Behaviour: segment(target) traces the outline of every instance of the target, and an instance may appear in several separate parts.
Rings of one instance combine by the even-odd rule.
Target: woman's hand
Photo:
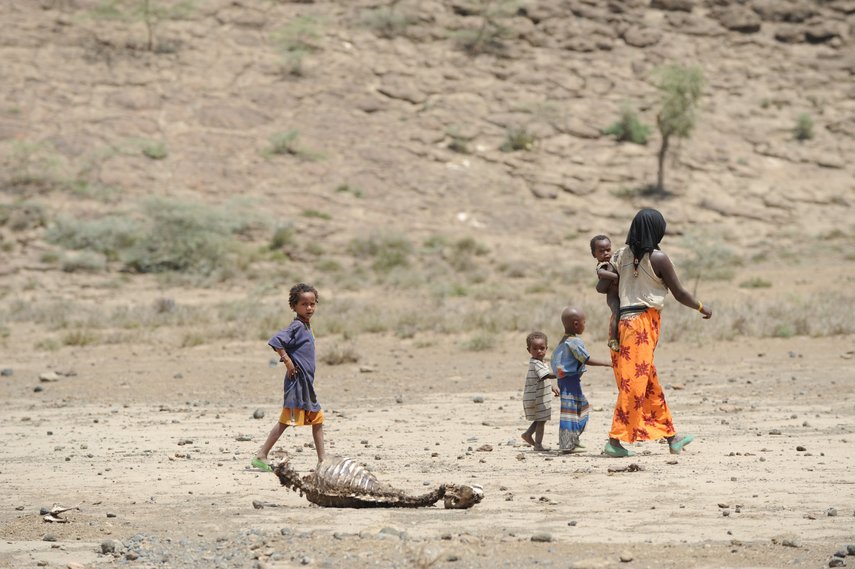
[[[711,308],[702,305],[699,311],[703,316],[703,319],[710,319],[712,316],[712,312]]]

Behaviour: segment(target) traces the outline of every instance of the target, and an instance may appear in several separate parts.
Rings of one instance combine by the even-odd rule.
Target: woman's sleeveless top
[[[650,307],[660,310],[663,308],[668,289],[663,280],[656,275],[651,264],[649,252],[644,255],[636,270],[634,266],[634,256],[629,246],[624,246],[613,255],[611,260],[619,275],[619,290],[621,314],[637,312]]]

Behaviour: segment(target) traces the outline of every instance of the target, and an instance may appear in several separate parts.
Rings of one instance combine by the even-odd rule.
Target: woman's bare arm
[[[692,294],[687,291],[678,278],[676,271],[669,257],[664,252],[656,250],[650,253],[650,261],[656,275],[662,279],[667,287],[672,293],[677,301],[688,307],[698,310],[701,305],[699,301],[694,298]],[[709,319],[712,315],[712,310],[705,306],[699,309],[704,318]]]

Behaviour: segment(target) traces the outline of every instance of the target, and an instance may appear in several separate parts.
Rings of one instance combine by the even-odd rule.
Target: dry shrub
[[[324,363],[332,366],[358,362],[360,358],[354,347],[349,344],[336,343],[331,348],[324,352],[320,359]]]

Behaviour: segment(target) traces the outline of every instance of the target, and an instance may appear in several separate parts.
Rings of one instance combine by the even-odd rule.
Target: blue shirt
[[[554,375],[559,379],[568,376],[579,375],[583,374],[586,370],[585,364],[590,357],[582,339],[577,336],[568,336],[564,341],[560,342],[553,352],[551,358],[551,365]]]

